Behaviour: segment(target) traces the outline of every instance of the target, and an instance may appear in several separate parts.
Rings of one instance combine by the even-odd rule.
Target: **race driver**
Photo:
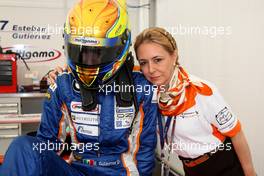
[[[152,99],[153,91],[142,92],[147,87],[152,88],[140,73],[132,72],[133,64],[133,59],[129,51],[131,40],[131,35],[128,22],[128,18],[124,0],[117,1],[113,0],[82,0],[74,6],[67,16],[64,33],[65,51],[69,67],[57,77],[56,82],[48,88],[47,98],[44,103],[41,121],[36,137],[23,136],[15,139],[9,147],[0,170],[0,175],[8,176],[15,175],[23,176],[52,175],[72,175],[76,176],[91,175],[102,176],[106,175],[115,176],[120,175],[124,176],[151,175],[154,164],[154,152],[156,144],[156,124],[157,106]],[[59,156],[64,148],[70,145],[63,145],[68,133],[72,142],[70,148],[72,152],[67,162]],[[114,88],[110,87],[118,85],[119,89]],[[141,87],[138,91],[134,89]]]

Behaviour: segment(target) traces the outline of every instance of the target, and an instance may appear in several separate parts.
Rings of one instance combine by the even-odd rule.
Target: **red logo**
[[[11,50],[14,52],[19,54],[18,59],[19,59],[23,58],[27,63],[31,63],[46,62],[54,60],[59,58],[62,54],[59,50],[55,49],[44,49],[31,46],[21,45],[13,45],[15,46],[11,47],[4,48],[4,51]]]

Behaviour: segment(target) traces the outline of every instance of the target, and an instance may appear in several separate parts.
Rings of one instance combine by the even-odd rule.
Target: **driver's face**
[[[82,55],[83,64],[90,65],[97,65],[101,64],[101,58],[98,56],[100,56],[100,52],[98,49],[97,51],[95,50],[96,51],[83,52]]]

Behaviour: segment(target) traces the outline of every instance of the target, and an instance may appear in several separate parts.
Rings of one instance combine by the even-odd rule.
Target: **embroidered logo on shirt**
[[[73,79],[72,86],[74,91],[78,93],[80,92],[80,86],[75,79],[74,81]]]
[[[99,132],[98,134],[99,129],[98,131],[98,126],[94,126],[82,125],[74,124],[76,129],[77,129],[77,132],[85,135],[94,136],[98,136]]]
[[[101,107],[99,103],[94,110],[88,111],[83,111],[82,107],[82,103],[81,102],[77,102],[73,101],[71,103],[71,118],[73,122],[74,125],[80,124],[85,125],[99,125],[100,117],[100,111]],[[80,128],[81,131],[85,131],[84,130]],[[90,130],[93,131],[95,130]],[[80,132],[83,133],[85,132]],[[94,132],[93,134],[95,134]],[[88,135],[88,132],[87,133]]]
[[[133,106],[131,107],[116,107],[115,112],[115,129],[122,129],[129,128],[131,124],[134,117],[134,108]]]
[[[49,88],[54,92],[56,90],[57,86],[57,84],[55,83],[53,84],[51,84]]]
[[[90,125],[99,125],[99,121],[100,119],[99,114],[94,114],[77,113],[71,112],[71,118],[75,124],[76,123]]]
[[[225,124],[231,120],[233,116],[232,114],[226,106],[225,108],[224,108],[216,115],[216,119],[217,121],[220,125],[224,125]]]
[[[185,112],[181,114],[180,113],[180,117],[185,118],[193,118],[198,117],[199,114],[198,111],[195,111],[191,112]]]
[[[95,109],[94,109],[90,111],[84,111],[82,108],[82,102],[80,102],[72,101],[71,104],[71,111],[74,112],[79,112],[93,114],[99,114],[100,110],[100,105],[98,104]]]

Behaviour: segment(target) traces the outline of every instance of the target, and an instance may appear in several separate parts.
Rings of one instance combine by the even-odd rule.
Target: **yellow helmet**
[[[103,84],[110,80],[123,64],[125,62],[129,49],[131,41],[131,34],[125,0],[81,0],[71,9],[66,19],[64,35],[65,45],[65,51],[68,61],[69,66],[75,76],[85,87],[89,87],[94,84]]]

